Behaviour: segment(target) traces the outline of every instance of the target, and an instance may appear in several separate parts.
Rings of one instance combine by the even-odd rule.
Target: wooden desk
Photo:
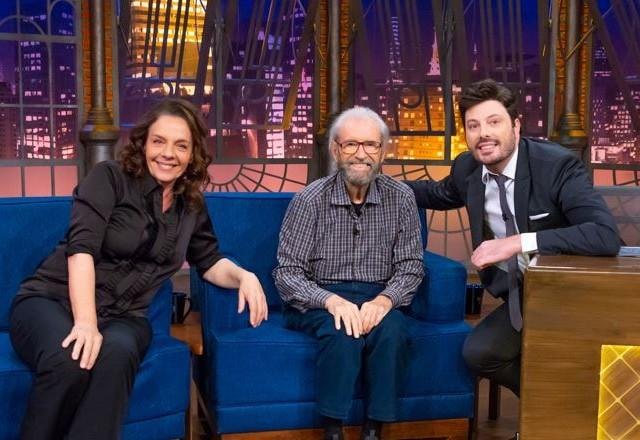
[[[520,413],[520,430],[523,440],[593,440],[597,439],[601,359],[602,345],[640,345],[640,258],[606,258],[563,256],[538,258],[528,269],[525,277],[523,350]],[[639,435],[624,438],[640,438],[640,426],[636,426]],[[620,431],[621,425],[615,420],[608,420],[614,423]]]

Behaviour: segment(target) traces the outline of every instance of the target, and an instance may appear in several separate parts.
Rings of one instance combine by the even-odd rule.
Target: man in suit
[[[602,198],[595,190],[581,161],[568,150],[557,144],[520,136],[521,125],[515,105],[515,95],[508,89],[489,78],[472,84],[463,91],[459,104],[460,112],[469,151],[458,156],[454,161],[449,175],[440,181],[421,181],[407,182],[413,190],[420,208],[444,210],[467,207],[473,247],[471,262],[479,271],[480,278],[488,292],[506,301],[474,328],[465,341],[463,355],[470,368],[479,376],[489,378],[511,390],[519,397],[520,381],[522,274],[532,254],[571,254],[613,256],[618,252],[620,244],[616,224]]]

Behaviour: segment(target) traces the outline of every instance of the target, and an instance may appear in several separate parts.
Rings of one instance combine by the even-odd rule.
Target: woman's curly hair
[[[145,148],[150,126],[162,115],[168,115],[182,118],[188,125],[192,139],[192,159],[184,173],[176,182],[173,188],[174,195],[183,195],[188,209],[198,211],[204,206],[202,191],[210,182],[208,171],[208,166],[212,161],[206,149],[206,141],[207,131],[205,123],[200,113],[193,104],[182,99],[176,98],[169,98],[160,102],[144,114],[140,121],[130,132],[129,141],[120,151],[119,158],[125,172],[134,177],[142,177],[147,171]]]

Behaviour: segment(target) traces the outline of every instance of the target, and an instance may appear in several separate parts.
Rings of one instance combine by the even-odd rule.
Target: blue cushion
[[[230,407],[219,407],[216,414],[216,424],[217,432],[221,434],[232,433],[311,428],[322,426],[313,400],[306,402],[280,402],[267,405],[263,404],[234,406]],[[363,403],[361,399],[355,399],[353,403],[346,421],[347,425],[362,424]]]
[[[2,243],[2,252],[0,252],[0,267],[4,269],[0,278],[0,330],[8,330],[8,315],[11,303],[20,284],[25,277],[33,274],[43,259],[51,253],[59,241],[63,238],[68,226],[71,204],[71,200],[68,196],[54,198],[10,198],[0,199],[0,217],[2,224],[0,231],[0,243]]]
[[[228,407],[218,407],[216,415],[216,424],[217,432],[221,434],[278,430],[289,429],[303,429],[321,426],[314,402],[300,402],[247,405]],[[406,397],[399,399],[399,420],[406,421],[451,419],[456,418],[469,418],[473,416],[474,396],[472,389],[466,393],[442,395],[432,395],[412,397]],[[361,399],[355,399],[352,404],[346,424],[351,425],[357,425],[362,423],[363,403]]]
[[[189,398],[189,385],[190,377],[188,368],[190,355],[188,347],[183,343],[169,336],[155,334],[135,379],[134,386],[130,400],[129,410],[125,423],[156,418],[162,416],[183,412],[188,408]]]
[[[315,406],[315,363],[318,341],[302,333],[283,328],[281,313],[271,313],[269,320],[256,329],[248,328],[208,335],[211,341],[210,362],[213,380],[208,391],[215,404],[220,432],[241,432],[270,429],[292,429],[317,425]],[[417,420],[427,418],[463,418],[472,416],[474,383],[460,355],[463,343],[470,327],[463,322],[444,324],[426,323],[407,317],[410,340],[410,359],[401,405],[401,420]],[[352,410],[352,422],[359,422],[361,415],[361,393],[358,389]],[[256,421],[254,417],[244,418],[241,414],[248,414],[250,407],[262,416]],[[269,421],[268,413],[273,413],[276,421]]]
[[[423,256],[424,260],[425,276],[410,306],[409,314],[419,319],[431,322],[443,322],[459,321],[464,318],[464,307],[466,283],[466,268],[461,263],[426,250]]]
[[[314,401],[315,396],[314,386],[315,363],[318,341],[302,333],[284,328],[281,313],[271,313],[268,321],[256,329],[248,328],[208,335],[212,342],[212,352],[217,354],[212,358],[216,379],[210,390],[219,406],[265,403]],[[407,317],[411,355],[404,395],[411,396],[430,394],[467,392],[474,386],[460,354],[464,340],[470,329],[466,323],[438,324],[423,322]]]
[[[190,354],[186,345],[166,335],[155,335],[136,376],[125,425],[138,425],[134,422],[145,422],[140,426],[146,426],[150,430],[154,419],[160,420],[162,427],[169,422],[161,420],[166,416],[177,416],[180,421],[179,425],[172,429],[173,434],[161,436],[143,436],[147,439],[158,438],[170,438],[182,436],[184,432],[184,415],[188,405],[189,375],[188,366]],[[33,374],[14,352],[7,332],[0,332],[0,388],[3,402],[10,402],[10,405],[2,405],[0,412],[0,440],[17,438],[21,421],[24,415],[33,378]],[[138,435],[129,438],[143,438]],[[138,428],[130,428],[131,432]]]
[[[135,423],[128,423],[123,426],[122,435],[122,440],[137,440],[141,439],[150,440],[163,440],[180,438],[184,438],[185,434],[185,413],[175,413],[164,416],[146,420],[139,421]]]
[[[261,281],[270,306],[281,309],[281,301],[271,274],[273,269],[278,246],[279,232],[286,209],[293,195],[289,193],[262,193],[258,195],[253,193],[207,193],[205,197],[207,207],[220,243],[220,248],[223,254],[231,258],[243,267],[255,273]]]
[[[442,324],[422,321],[407,317],[408,330],[410,337],[410,359],[403,396],[409,397],[440,394],[444,395],[448,394],[467,393],[474,388],[475,384],[461,356],[462,348],[465,339],[470,330],[470,326],[462,321]]]
[[[248,328],[216,334],[209,334],[208,338],[211,342],[212,364],[215,381],[211,385],[210,391],[218,405],[226,406],[261,403],[294,402],[314,400],[314,373],[317,344],[314,339],[300,332],[285,329],[282,324],[282,317],[280,313],[271,312],[268,320],[256,329]]]
[[[171,317],[173,286],[171,282],[168,280],[163,283],[154,296],[147,312],[147,316],[151,324],[152,330],[154,334],[169,334]]]
[[[33,376],[28,367],[22,363],[13,350],[8,333],[4,331],[0,331],[0,394],[2,402],[0,405],[0,440],[18,439],[20,424],[26,410],[28,391],[31,387],[32,379]]]

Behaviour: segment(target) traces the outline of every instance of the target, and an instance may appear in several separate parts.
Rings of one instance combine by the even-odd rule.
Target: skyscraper
[[[421,84],[419,90],[416,86],[403,88],[401,100],[396,109],[399,128],[403,131],[445,131],[445,115],[444,96],[441,84],[439,51],[436,32],[434,28],[431,55],[427,71],[421,74]],[[462,128],[458,124],[457,131],[451,137],[451,157],[445,157],[445,135],[420,135],[404,134],[395,136],[395,159],[414,159],[447,160],[455,158],[460,152],[466,150],[466,144],[460,143]],[[392,20],[393,43],[394,47],[389,53],[395,55],[400,53],[399,27],[393,25],[398,20]],[[392,77],[397,77],[399,82],[399,71],[402,66],[400,61],[395,61],[391,64]],[[453,91],[454,97],[460,93],[460,87],[454,86]],[[454,98],[454,107],[457,113],[457,100]]]
[[[17,134],[19,129],[18,124],[18,109],[9,107],[0,107],[0,159],[9,160],[18,158],[19,154],[17,138]],[[4,104],[15,104],[16,98],[11,89],[10,84],[4,81],[0,83],[0,102]]]
[[[193,95],[199,55],[199,47],[204,29],[205,11],[208,0],[184,0],[180,2],[171,1],[138,0],[130,2],[131,29],[128,44],[127,77],[140,80],[151,94],[167,94],[171,92],[180,95]],[[212,89],[210,81],[212,66],[208,65],[209,81],[205,90],[210,93]]]
[[[613,77],[605,49],[602,45],[596,45],[594,52],[592,97],[591,150],[591,159],[593,163],[626,164],[640,164],[640,136],[634,127],[624,99]],[[624,79],[629,83],[631,94],[636,106],[640,106],[640,78],[629,76]]]

